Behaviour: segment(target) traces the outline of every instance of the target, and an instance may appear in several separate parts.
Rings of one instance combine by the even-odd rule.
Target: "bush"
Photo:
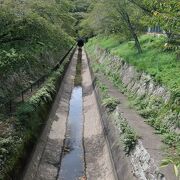
[[[109,112],[111,112],[115,110],[117,105],[119,104],[119,101],[116,99],[112,97],[108,97],[104,99],[103,98],[102,105],[103,105],[107,108]]]
[[[64,69],[63,66],[66,64],[64,64],[46,80],[43,87],[37,91],[35,95],[34,95],[28,100],[19,107],[16,113],[16,117],[13,123],[15,125],[13,131],[10,133],[0,141],[0,166],[0,179],[4,179],[8,178],[11,179],[14,177],[18,177],[18,174],[22,167],[22,162],[27,158],[27,154],[30,153],[32,148],[36,141],[47,118],[52,103],[54,98],[57,91],[57,87],[59,87],[59,79]]]
[[[133,129],[129,126],[127,121],[125,121],[127,120],[121,117],[119,117],[120,123],[119,125],[123,135],[122,140],[122,141],[124,144],[124,150],[127,154],[131,154],[130,153],[135,147],[137,143],[137,141],[139,137],[136,133],[134,129]]]

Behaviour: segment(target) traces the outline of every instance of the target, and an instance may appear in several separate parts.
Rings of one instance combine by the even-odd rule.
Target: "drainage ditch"
[[[82,88],[81,83],[82,79],[81,74],[81,60],[82,54],[80,49],[79,48],[78,54],[78,58],[76,68],[76,74],[74,82],[74,87],[72,91],[69,108],[69,112],[67,124],[66,132],[63,149],[62,154],[60,167],[58,175],[57,180],[72,180],[85,179],[85,163],[84,158],[83,137],[83,123],[82,94]]]

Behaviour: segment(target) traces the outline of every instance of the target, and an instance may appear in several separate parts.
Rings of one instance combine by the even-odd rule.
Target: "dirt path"
[[[69,102],[73,86],[73,82],[75,75],[76,66],[77,58],[77,51],[76,51],[64,78],[61,86],[57,95],[50,114],[43,132],[37,144],[30,162],[28,166],[23,179],[26,180],[55,180],[57,176],[58,172],[58,167],[59,163],[65,135],[66,127],[66,122],[68,114],[69,106]]]
[[[113,180],[115,179],[111,162],[110,156],[106,142],[104,137],[102,124],[101,123],[101,118],[98,109],[95,93],[92,86],[92,81],[88,65],[87,58],[83,50],[82,57],[83,69],[82,76],[83,82],[82,80],[83,90],[83,98],[84,120],[84,146],[85,150],[86,170],[86,175],[88,180]]]
[[[145,119],[140,116],[137,112],[129,107],[129,102],[127,97],[123,94],[115,87],[112,84],[112,83],[101,74],[97,74],[99,75],[96,75],[100,81],[108,87],[108,91],[109,95],[118,99],[119,99],[120,103],[118,106],[119,112],[123,114],[123,116],[128,122],[130,126],[134,128],[137,133],[141,138],[142,139],[140,139],[144,147],[148,152],[153,159],[155,163],[159,166],[161,161],[163,158],[163,152],[162,148],[165,146],[161,141],[161,139],[159,135],[155,134],[155,130],[145,122],[144,123]],[[165,176],[167,180],[177,180],[173,172],[172,167],[166,167],[168,168],[161,169],[161,171]]]

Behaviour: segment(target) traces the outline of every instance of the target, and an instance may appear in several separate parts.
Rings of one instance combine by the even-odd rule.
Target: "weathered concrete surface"
[[[55,180],[57,176],[58,172],[58,167],[60,160],[61,152],[63,145],[63,141],[65,136],[66,126],[66,122],[68,114],[70,95],[71,97],[71,93],[73,86],[73,82],[75,75],[76,66],[77,58],[77,51],[74,55],[61,86],[57,95],[50,114],[43,132],[37,144],[30,162],[28,166],[24,176],[24,180]]]
[[[111,151],[114,164],[114,167],[117,175],[117,179],[122,180],[132,180],[136,179],[134,176],[132,167],[131,166],[131,159],[127,156],[125,155],[123,145],[120,139],[120,132],[118,128],[114,122],[112,117],[109,116],[104,108],[101,109],[102,118],[104,122],[104,126],[106,134],[109,144]]]
[[[166,179],[169,180],[175,180],[177,179],[174,174],[172,170],[172,167],[168,167],[160,170],[159,167],[160,163],[163,158],[163,154],[162,149],[163,144],[159,135],[155,134],[154,133],[154,129],[150,126],[144,122],[146,120],[140,116],[137,112],[129,107],[129,105],[128,98],[112,85],[112,83],[103,76],[105,75],[98,74],[100,75],[96,75],[100,81],[108,87],[108,92],[110,96],[117,98],[120,102],[116,111],[121,117],[126,119],[129,125],[135,129],[135,130],[141,138],[138,144],[133,152],[132,152],[130,157],[129,157],[131,161],[132,169],[137,179],[141,179],[145,180],[148,179],[152,180],[157,179],[161,179],[165,178],[160,173],[165,174]],[[114,117],[109,117],[108,123],[106,124],[109,124],[113,118]],[[108,129],[108,132],[111,132],[113,125],[116,126],[114,123],[112,126],[111,124],[111,129]],[[121,133],[119,128],[119,139],[120,137],[120,133]]]
[[[155,97],[159,98],[161,97],[166,103],[170,98],[170,93],[167,89],[166,87],[158,85],[153,79],[151,76],[144,72],[140,72],[136,70],[134,66],[130,65],[122,59],[116,56],[114,56],[107,52],[97,47],[94,52],[95,58],[101,63],[103,63],[105,59],[108,61],[109,61],[109,66],[113,69],[119,67],[119,74],[121,78],[123,83],[129,90],[138,94],[139,95],[146,95]]]
[[[107,139],[109,150],[110,148],[111,153],[111,157],[113,161],[114,166],[114,170],[116,177],[116,179],[123,180],[132,180],[136,179],[134,175],[133,170],[131,166],[131,160],[126,154],[125,156],[123,145],[120,139],[120,132],[117,125],[112,117],[106,110],[106,109],[102,104],[101,94],[98,88],[95,84],[93,84],[96,97],[98,103],[99,109],[102,119],[104,130],[105,138]],[[97,76],[95,76],[93,71],[92,70],[91,66],[89,66],[90,68],[92,79],[94,79],[95,80]]]
[[[84,145],[85,151],[86,171],[86,175],[88,180],[113,180],[115,179],[111,162],[110,156],[106,142],[104,137],[103,128],[101,122],[101,118],[99,113],[96,99],[94,90],[93,89],[91,77],[90,73],[86,56],[83,50],[82,56],[83,70],[82,75],[83,83],[82,81],[83,89],[83,95],[84,123]]]

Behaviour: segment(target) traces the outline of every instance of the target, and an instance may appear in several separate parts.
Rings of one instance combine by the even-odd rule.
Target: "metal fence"
[[[0,114],[3,115],[8,115],[8,116],[13,114],[16,110],[18,105],[22,103],[29,97],[38,90],[49,76],[61,66],[64,61],[73,49],[73,47],[75,51],[74,44],[61,59],[51,70],[50,72],[42,76],[34,82],[29,85],[26,89],[24,89],[21,91],[14,97],[10,99],[6,102],[2,104],[0,104]],[[74,50],[71,54],[69,59],[73,59],[72,58]],[[68,66],[67,65],[64,69],[65,72],[66,70]]]

